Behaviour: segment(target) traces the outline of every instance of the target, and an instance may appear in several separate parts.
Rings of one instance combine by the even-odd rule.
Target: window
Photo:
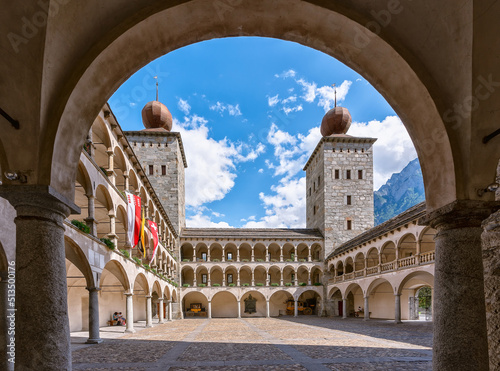
[[[228,252],[227,255],[227,260],[232,260],[233,259],[233,255],[232,252]]]
[[[311,188],[309,188],[309,196],[311,196],[312,192]]]
[[[161,168],[162,176],[165,176],[166,174],[166,165],[162,165]]]
[[[204,251],[201,255],[201,257],[203,261],[207,261],[207,253],[205,252]]]
[[[233,274],[227,274],[227,283],[231,284],[232,282],[233,284]]]
[[[352,230],[352,220],[347,220],[347,230]]]
[[[317,207],[315,204],[313,207],[313,215],[316,215]]]
[[[273,283],[271,281],[271,274],[268,274],[268,280],[269,284]]]
[[[339,169],[335,169],[335,173],[334,175],[335,179],[340,179],[340,171]]]
[[[316,182],[314,182],[313,187],[314,191],[316,191]]]
[[[320,176],[318,176],[318,181],[317,182],[319,188],[320,182]]]
[[[202,282],[203,284],[207,284],[207,274],[202,274]]]
[[[351,179],[351,170],[346,170],[346,179]]]
[[[154,169],[153,165],[149,165],[149,175],[153,175],[154,173]]]
[[[346,198],[346,205],[352,205],[352,197],[351,195],[347,195]]]
[[[363,179],[363,170],[358,170],[358,179]]]

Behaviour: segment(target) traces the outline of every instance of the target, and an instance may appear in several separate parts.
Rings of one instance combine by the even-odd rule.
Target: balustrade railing
[[[412,256],[404,258],[398,260],[398,266],[399,268],[403,268],[411,266],[416,265],[416,258],[415,256]]]
[[[435,259],[435,251],[430,251],[432,252],[421,253],[420,256],[420,263],[426,263],[433,262]]]
[[[366,269],[367,275],[370,275],[379,273],[379,266],[373,266],[375,267],[370,267]]]
[[[391,262],[387,263],[381,264],[381,272],[385,272],[394,270],[395,268],[395,262]]]
[[[364,275],[364,271],[362,270],[360,271],[356,271],[355,270],[354,275],[357,279],[359,277],[363,277]]]

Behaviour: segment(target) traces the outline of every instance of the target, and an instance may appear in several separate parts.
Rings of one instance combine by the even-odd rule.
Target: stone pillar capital
[[[50,186],[38,185],[2,185],[0,188],[0,197],[7,199],[16,210],[18,217],[31,216],[35,217],[48,218],[52,219],[52,213],[60,214],[64,219],[72,213],[77,214],[81,212],[80,208],[75,204]]]
[[[500,202],[496,201],[461,200],[457,200],[438,209],[429,212],[419,220],[419,225],[428,225],[439,231],[458,228],[476,227],[480,227],[483,221],[496,211],[500,209]]]
[[[95,287],[86,287],[86,291],[87,289],[90,293],[94,292],[98,292],[102,290],[101,288]]]
[[[146,299],[150,299],[153,297],[150,295],[146,295],[145,297]]]

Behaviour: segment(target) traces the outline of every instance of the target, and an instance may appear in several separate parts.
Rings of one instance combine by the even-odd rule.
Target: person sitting
[[[118,312],[117,317],[117,325],[120,326],[126,325],[126,319],[122,317],[122,312]]]

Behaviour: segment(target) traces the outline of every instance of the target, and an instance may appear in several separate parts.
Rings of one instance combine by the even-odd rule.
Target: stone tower
[[[150,182],[153,187],[177,233],[180,234],[185,225],[185,170],[187,164],[180,132],[170,132],[172,125],[172,117],[166,106],[157,101],[147,103],[142,112],[142,117],[145,129],[140,131],[128,131],[124,133],[141,164]]]
[[[323,234],[325,238],[325,249],[323,258],[327,257],[336,247],[374,226],[373,181],[373,154],[372,147],[376,139],[372,138],[359,138],[346,135],[351,122],[351,117],[347,109],[340,107],[335,107],[326,114],[322,121],[321,130],[323,137],[319,142],[309,159],[304,168],[306,172],[306,206],[307,228],[318,228]]]

